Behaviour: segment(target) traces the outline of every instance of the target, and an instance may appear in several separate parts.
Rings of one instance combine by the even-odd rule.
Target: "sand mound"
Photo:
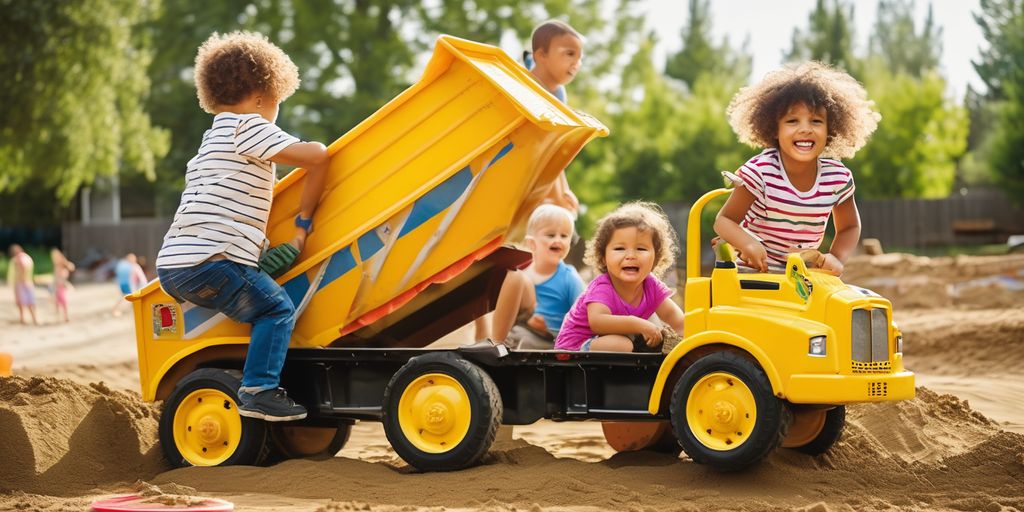
[[[843,278],[845,282],[868,288],[890,299],[896,308],[988,308],[1013,307],[1024,302],[1024,255],[989,256],[983,257],[962,256],[939,258],[931,258],[896,253],[874,256],[859,256],[851,259],[846,265]]]
[[[4,463],[0,465],[0,489],[63,496],[93,488],[100,484],[148,478],[166,469],[157,442],[158,411],[134,393],[111,390],[101,383],[86,386],[62,379],[34,377],[28,379],[17,377],[0,378],[0,446],[4,446]]]
[[[829,454],[833,463],[846,462],[862,463],[866,460],[895,457],[906,463],[917,462],[934,463],[944,458],[963,454],[994,435],[997,430],[994,423],[984,416],[970,409],[969,404],[952,395],[941,395],[919,386],[916,399],[898,402],[889,402],[851,406],[845,442],[836,450]]]
[[[451,473],[419,473],[407,467],[337,457],[326,461],[293,460],[268,468],[186,468],[163,473],[153,481],[161,486],[172,482],[200,488],[201,492],[244,493],[254,490],[282,497],[330,500],[320,511],[365,510],[368,503],[375,510],[426,509],[539,510],[544,508],[585,507],[615,510],[802,510],[810,512],[860,510],[998,510],[1024,507],[1024,493],[1018,484],[1024,477],[1024,435],[1003,432],[960,399],[919,388],[917,398],[905,402],[850,405],[846,435],[829,454],[813,457],[783,449],[755,467],[739,473],[720,473],[679,458],[652,452],[620,453],[598,463],[579,460],[578,453],[607,449],[598,435],[580,436],[561,455],[546,442],[547,450],[520,439],[498,442],[478,466]],[[547,437],[563,436],[567,426],[547,422]],[[574,458],[557,458],[571,452]]]
[[[952,311],[948,310],[923,310],[912,312],[896,312],[896,319],[905,336],[906,365],[914,371],[950,375],[1017,373],[1024,363],[1024,309],[1018,308],[1009,309]]]

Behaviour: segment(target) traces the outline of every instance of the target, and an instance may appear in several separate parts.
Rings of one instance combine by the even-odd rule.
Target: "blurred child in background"
[[[7,281],[12,286],[21,324],[27,324],[25,313],[30,313],[33,324],[40,325],[37,316],[33,274],[34,270],[34,262],[19,244],[11,244],[9,254],[11,259],[9,263]]]
[[[62,318],[64,322],[69,322],[67,295],[68,291],[71,287],[70,280],[70,275],[75,269],[75,265],[67,259],[59,249],[55,247],[51,250],[50,254],[53,267],[53,295],[58,319]]]

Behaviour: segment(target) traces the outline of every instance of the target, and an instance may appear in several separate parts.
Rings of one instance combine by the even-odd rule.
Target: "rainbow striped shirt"
[[[855,190],[852,172],[837,160],[819,158],[817,179],[809,191],[798,191],[791,183],[784,169],[777,148],[768,148],[742,165],[736,172],[755,199],[740,225],[765,246],[770,265],[784,267],[788,253],[808,249],[817,249],[821,244],[828,220],[834,207],[852,197]]]

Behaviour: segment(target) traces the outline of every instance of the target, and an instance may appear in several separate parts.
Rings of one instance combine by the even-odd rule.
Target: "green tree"
[[[598,6],[558,0],[519,2],[512,0],[482,0],[471,3],[447,0],[429,5],[412,0],[362,0],[338,3],[328,0],[229,0],[212,4],[196,2],[169,2],[152,27],[153,39],[162,41],[150,72],[158,86],[149,104],[155,119],[174,133],[170,155],[161,163],[158,190],[165,215],[177,204],[185,164],[194,154],[197,137],[208,127],[211,118],[197,107],[191,68],[197,48],[213,31],[258,30],[280,46],[298,65],[303,83],[293,97],[283,105],[279,123],[285,129],[305,139],[330,143],[357,125],[415,81],[414,69],[432,49],[436,36],[442,32],[497,45],[508,30],[525,42],[534,26],[548,16],[568,16],[573,24],[584,31],[599,20]]]
[[[1020,122],[1024,117],[1024,2],[1017,0],[981,0],[981,13],[974,16],[989,44],[982,53],[980,62],[975,62],[974,67],[987,87],[986,96],[989,102],[987,109],[991,109],[993,127],[983,144],[989,167],[997,182],[1018,202],[1024,202],[1024,125]]]
[[[152,17],[157,1],[113,0],[83,0],[75,2],[0,0],[0,45],[6,56],[0,63],[0,100],[7,108],[0,123],[0,192],[11,192],[28,183],[50,190],[50,196],[67,205],[82,185],[91,183],[98,176],[109,176],[121,172],[153,174],[156,163],[167,151],[167,132],[153,126],[143,105],[151,85],[145,72],[152,56],[152,43],[138,27]]]
[[[854,5],[834,0],[826,3],[826,0],[817,0],[815,10],[809,15],[809,25],[807,30],[793,29],[791,48],[786,55],[786,60],[816,60],[828,63],[843,69],[856,77],[860,77],[860,65],[853,53],[853,33]]]
[[[743,50],[738,52],[731,48],[727,39],[716,45],[711,38],[712,19],[710,15],[709,0],[689,0],[688,10],[689,14],[686,24],[681,31],[683,45],[680,51],[670,56],[667,60],[664,74],[683,81],[692,90],[701,74],[717,74],[743,77],[744,81],[749,75],[751,68],[751,57],[744,46]]]
[[[148,105],[155,120],[173,132],[170,154],[161,162],[156,190],[161,214],[170,214],[176,206],[183,183],[182,176],[186,163],[194,154],[198,138],[209,125],[211,117],[200,109],[196,97],[192,67],[198,46],[214,32],[248,30],[263,33],[284,50],[299,67],[302,83],[296,94],[283,105],[279,122],[283,128],[305,139],[329,143],[353,127],[409,85],[408,73],[414,62],[417,47],[405,43],[400,31],[409,21],[413,0],[394,0],[346,2],[340,5],[328,0],[229,0],[222,2],[168,2],[150,28],[153,40],[162,41],[149,71],[157,85]]]
[[[806,32],[795,30],[790,58],[822,60],[845,70],[862,81],[882,116],[882,122],[870,141],[848,164],[855,172],[860,197],[942,197],[948,195],[954,183],[956,167],[966,148],[968,120],[966,110],[946,97],[947,82],[936,70],[942,49],[937,43],[942,28],[935,26],[930,10],[919,32],[913,18],[913,2],[905,0],[884,0],[880,3],[868,53],[860,57],[851,51],[853,6],[836,0],[819,0]]]
[[[969,123],[966,110],[945,97],[946,81],[934,70],[928,71],[919,78],[906,73],[893,73],[880,61],[873,61],[867,68],[866,86],[883,117],[879,127],[865,148],[846,164],[855,172],[859,197],[903,197],[907,198],[926,197],[938,198],[947,196],[953,187],[957,162],[966,149],[968,127]]]
[[[913,16],[914,0],[880,0],[878,7],[877,17],[870,44],[870,55],[882,59],[891,72],[897,73],[902,72],[918,77],[931,70],[937,69],[942,52],[941,39],[942,29],[934,24],[932,7],[930,3],[921,32],[917,32]]]

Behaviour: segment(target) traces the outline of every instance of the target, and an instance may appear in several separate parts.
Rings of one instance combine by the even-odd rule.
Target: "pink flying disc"
[[[94,512],[154,512],[177,511],[204,512],[221,512],[234,510],[233,503],[217,498],[195,498],[199,503],[192,505],[169,505],[151,502],[152,497],[143,497],[136,495],[123,495],[94,501],[91,506]]]

